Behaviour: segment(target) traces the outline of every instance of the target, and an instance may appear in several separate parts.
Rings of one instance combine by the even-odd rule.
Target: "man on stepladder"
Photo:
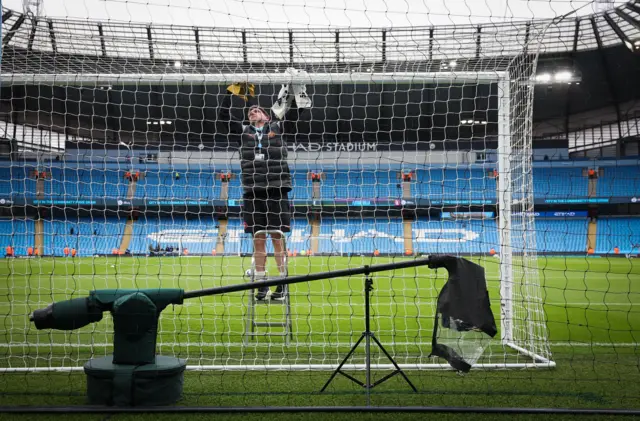
[[[288,194],[292,189],[291,173],[287,161],[288,156],[286,135],[295,135],[299,109],[311,108],[311,101],[303,84],[283,85],[276,101],[272,107],[272,113],[281,121],[273,121],[265,109],[256,104],[250,104],[255,95],[255,88],[252,84],[236,83],[227,88],[229,95],[225,96],[220,108],[219,121],[222,125],[221,129],[227,133],[239,143],[241,163],[241,179],[243,190],[243,216],[245,232],[252,234],[255,266],[254,280],[266,279],[266,235],[258,231],[280,231],[284,233],[290,232],[291,212]],[[281,276],[286,274],[286,248],[284,238],[278,233],[271,232],[271,237],[275,252],[275,258]],[[281,301],[286,300],[284,287],[278,286],[274,293],[267,287],[258,289],[255,299],[261,301],[270,300]],[[300,71],[289,68],[285,73],[292,76],[303,75]],[[244,111],[249,106],[245,116],[250,124],[244,125]],[[242,109],[242,113],[235,112]]]

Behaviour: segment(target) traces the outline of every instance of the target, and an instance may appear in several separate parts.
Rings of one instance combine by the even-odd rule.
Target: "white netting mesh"
[[[298,124],[289,146],[295,213],[288,238],[289,272],[296,274],[358,266],[374,260],[391,261],[415,254],[459,254],[486,263],[491,297],[501,320],[502,340],[495,340],[478,362],[490,366],[549,362],[550,357],[537,268],[531,161],[532,84],[539,45],[546,51],[567,51],[576,26],[569,22],[509,21],[428,27],[360,28],[356,21],[338,29],[272,29],[282,16],[235,29],[57,18],[39,20],[14,14],[3,23],[10,36],[3,52],[2,81],[11,85],[12,106],[22,108],[4,130],[38,133],[51,148],[64,149],[52,139],[66,134],[66,145],[80,148],[62,162],[40,154],[36,162],[12,162],[10,180],[24,182],[10,187],[17,205],[48,205],[40,220],[11,221],[10,230],[16,249],[37,248],[46,259],[10,262],[3,313],[8,365],[13,368],[79,367],[88,356],[109,353],[112,328],[108,320],[76,332],[37,332],[25,319],[29,312],[51,301],[84,294],[93,289],[177,287],[189,290],[242,282],[253,252],[239,217],[241,191],[238,148],[217,125],[230,82],[253,82],[256,102],[270,108],[282,83],[305,83],[314,106]],[[187,357],[191,366],[227,368],[268,367],[316,368],[334,366],[362,331],[362,278],[353,278],[298,285],[291,290],[292,342],[273,336],[258,337],[244,345],[247,297],[236,295],[194,300],[164,311],[158,341],[159,352]],[[378,277],[374,299],[375,331],[401,364],[423,367],[439,362],[428,356],[437,294],[443,280],[423,269],[395,271]],[[282,318],[285,306],[257,306],[257,317]],[[294,78],[283,72],[290,66],[307,72]],[[30,168],[47,175],[36,181]],[[74,260],[65,259],[66,250],[79,256]],[[585,41],[579,49],[593,48]],[[377,353],[374,362],[385,362]],[[493,160],[485,155],[495,149]]]

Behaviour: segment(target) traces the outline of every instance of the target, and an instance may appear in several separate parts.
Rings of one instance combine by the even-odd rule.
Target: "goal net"
[[[11,206],[4,215],[2,245],[11,244],[19,255],[34,257],[9,261],[1,304],[4,368],[11,370],[81,369],[87,358],[112,352],[112,324],[109,319],[74,332],[38,331],[28,322],[28,313],[53,301],[82,296],[95,289],[176,287],[190,290],[249,281],[245,271],[252,268],[253,245],[242,224],[243,197],[238,139],[229,129],[228,115],[243,123],[250,103],[272,109],[282,86],[305,86],[311,106],[297,105],[299,117],[285,137],[292,180],[290,232],[286,234],[288,273],[298,275],[439,254],[461,255],[485,266],[493,311],[500,322],[498,337],[486,343],[474,366],[478,368],[554,367],[549,348],[537,261],[533,209],[531,125],[537,37],[548,23],[370,29],[264,29],[241,30],[64,19],[40,19],[15,13],[7,16],[1,79],[11,101],[3,102],[4,130],[17,140],[10,168],[2,168],[10,180]],[[189,368],[229,370],[300,369],[333,369],[364,329],[362,278],[349,277],[292,286],[286,305],[255,305],[248,293],[204,298],[166,309],[161,316],[157,352],[188,359]],[[436,300],[445,275],[420,268],[378,274],[373,297],[374,331],[404,369],[447,368],[445,362],[430,355]],[[277,276],[273,245],[268,244],[267,276]],[[375,368],[388,367],[384,354],[373,353]],[[355,354],[348,368],[364,368],[364,356]],[[280,323],[287,328],[261,327],[258,323]]]

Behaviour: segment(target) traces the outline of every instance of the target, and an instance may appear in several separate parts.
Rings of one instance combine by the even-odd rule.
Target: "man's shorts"
[[[287,192],[282,192],[279,190],[268,190],[253,193],[245,194],[243,198],[243,216],[245,233],[253,233],[263,230],[279,230],[285,232],[289,232],[291,223],[291,210]]]

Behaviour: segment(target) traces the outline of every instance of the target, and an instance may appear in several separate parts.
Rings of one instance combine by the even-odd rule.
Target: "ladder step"
[[[269,304],[278,305],[287,304],[287,300],[278,301],[274,300],[255,300],[256,299],[253,300],[254,304],[262,304],[264,305]]]
[[[249,336],[289,336],[290,334],[290,332],[270,333],[263,333],[253,332],[249,332],[244,335]]]
[[[253,322],[254,327],[285,327],[289,326],[289,324],[285,322]]]

